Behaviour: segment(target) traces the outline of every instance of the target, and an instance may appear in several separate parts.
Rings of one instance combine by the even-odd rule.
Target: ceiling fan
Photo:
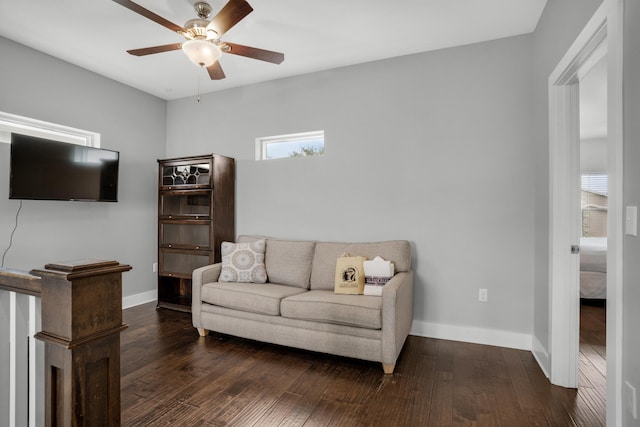
[[[183,27],[173,23],[130,0],[112,0],[115,2],[173,31],[183,36],[187,40],[182,43],[176,43],[138,49],[128,50],[127,52],[136,56],[141,56],[182,49],[192,62],[197,65],[206,68],[211,79],[216,81],[226,77],[218,60],[223,52],[278,64],[284,60],[284,54],[228,42],[221,41],[220,37],[250,13],[254,10],[245,0],[230,0],[210,21],[211,7],[207,2],[198,1],[193,5],[198,18],[187,21]]]

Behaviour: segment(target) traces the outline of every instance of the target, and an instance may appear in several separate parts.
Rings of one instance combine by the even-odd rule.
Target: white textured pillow
[[[238,243],[224,242],[221,244],[222,266],[221,272],[219,278],[220,282],[264,283],[268,280],[265,265],[265,256],[266,240],[257,240],[250,243]]]

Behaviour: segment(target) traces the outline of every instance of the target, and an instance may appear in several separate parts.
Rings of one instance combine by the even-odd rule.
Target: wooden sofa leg
[[[385,374],[393,374],[395,368],[395,364],[384,364],[383,362],[383,369]]]
[[[209,331],[209,330],[202,328],[197,328],[198,332],[201,337],[206,337],[208,335]]]

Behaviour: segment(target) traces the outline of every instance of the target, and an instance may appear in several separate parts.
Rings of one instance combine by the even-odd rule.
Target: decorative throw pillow
[[[267,277],[265,265],[265,256],[266,240],[257,240],[250,243],[238,243],[224,242],[221,244],[222,266],[219,281],[224,282],[263,283],[267,282]]]

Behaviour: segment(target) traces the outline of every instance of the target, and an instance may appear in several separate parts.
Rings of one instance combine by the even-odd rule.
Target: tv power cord
[[[2,260],[0,266],[0,268],[4,268],[5,257],[12,245],[13,238],[18,226],[18,219],[22,206],[22,200],[20,200],[18,209],[15,216],[15,224],[10,236],[9,244],[7,248],[4,252],[2,256]]]

